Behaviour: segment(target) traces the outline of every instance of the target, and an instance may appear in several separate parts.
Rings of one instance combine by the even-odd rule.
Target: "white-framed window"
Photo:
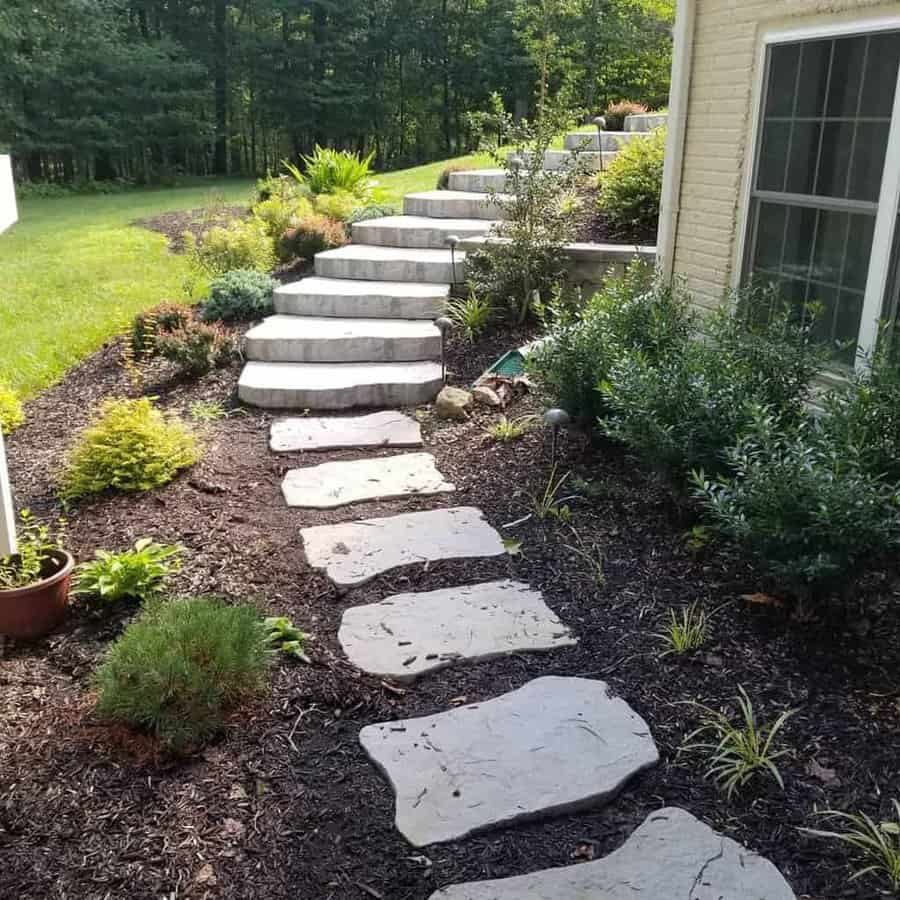
[[[822,311],[817,325],[820,336],[832,345],[836,360],[849,364],[866,358],[871,351],[880,320],[900,313],[900,78],[900,19],[813,32],[780,33],[766,36],[743,244],[741,279],[776,283],[784,297],[801,307],[817,302]]]

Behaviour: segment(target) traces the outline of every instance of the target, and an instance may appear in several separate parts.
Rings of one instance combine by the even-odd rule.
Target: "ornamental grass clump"
[[[176,416],[166,414],[155,407],[149,398],[135,399],[112,399],[103,403],[93,420],[79,435],[69,453],[59,479],[59,495],[65,503],[111,489],[126,492],[148,491],[171,482],[179,471],[195,464],[201,456],[201,449],[194,431]]]
[[[100,717],[121,722],[154,735],[172,751],[183,752],[196,747],[223,730],[226,713],[263,690],[272,651],[268,630],[253,607],[227,605],[220,600],[208,597],[153,601],[111,647],[93,679],[98,692],[96,711]]]

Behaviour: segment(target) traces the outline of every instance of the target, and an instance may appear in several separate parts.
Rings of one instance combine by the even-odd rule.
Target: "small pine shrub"
[[[222,730],[226,712],[263,689],[271,652],[268,632],[255,610],[244,606],[232,607],[212,598],[186,598],[168,602],[154,601],[109,649],[93,680],[99,693],[96,710],[101,717],[121,722],[154,735],[172,750],[179,753],[198,746]]]
[[[337,191],[332,193],[325,193],[317,195],[315,199],[315,212],[320,215],[347,224],[359,206],[361,201],[355,195],[347,191]]]
[[[280,254],[283,258],[311,260],[317,253],[343,246],[349,242],[342,222],[315,214],[301,221],[298,225],[288,230],[282,238]]]
[[[843,455],[838,448],[823,440],[815,425],[804,422],[795,429],[787,429],[763,410],[756,410],[753,426],[725,456],[732,475],[711,481],[701,472],[693,474],[694,492],[713,528],[737,542],[769,572],[797,591],[802,598],[845,583],[866,563],[896,549],[900,543],[900,490],[860,469],[856,457]]]
[[[0,433],[9,435],[24,423],[24,413],[22,405],[16,393],[0,381]]]
[[[179,471],[196,463],[201,454],[196,436],[180,419],[166,415],[155,407],[147,397],[135,400],[107,400],[92,421],[78,437],[68,455],[59,479],[60,497],[67,502],[112,489],[126,492],[145,491],[168,484]]]
[[[230,322],[253,321],[270,314],[273,309],[273,293],[276,283],[269,275],[251,270],[234,270],[216,278],[211,282],[209,299],[204,303],[200,311],[201,318],[206,322],[217,321]]]
[[[252,218],[244,221],[234,221],[226,227],[214,227],[204,233],[200,243],[191,233],[185,233],[184,238],[186,248],[194,267],[210,276],[221,275],[236,269],[247,269],[269,273],[276,265],[274,242],[267,232],[266,226],[261,220]]]
[[[94,560],[80,565],[76,571],[75,582],[75,594],[83,598],[88,606],[99,611],[121,600],[132,599],[143,603],[156,595],[167,577],[181,570],[182,547],[174,545],[162,545],[147,538],[136,542],[132,549],[118,553],[101,550],[96,551]]]
[[[157,352],[163,357],[176,364],[183,373],[196,377],[204,375],[218,367],[228,365],[237,355],[236,339],[219,325],[191,320],[185,325],[173,331],[162,334],[157,338]]]
[[[262,223],[270,239],[277,241],[280,237],[291,225],[307,216],[313,211],[312,204],[306,197],[295,195],[274,194],[267,199],[260,202],[253,206],[252,212],[255,219]]]
[[[658,224],[664,164],[666,139],[666,128],[659,128],[645,138],[633,140],[624,145],[600,177],[599,205],[612,226],[621,230],[654,227]]]
[[[335,193],[342,191],[350,193],[360,200],[368,199],[373,187],[373,174],[371,166],[374,156],[374,152],[362,159],[359,154],[316,146],[314,153],[310,156],[302,156],[303,171],[289,163],[285,163],[285,167],[298,183],[315,195]]]
[[[526,366],[552,404],[568,411],[575,418],[588,423],[594,420],[609,408],[596,386],[607,380],[612,366],[625,351],[640,351],[645,359],[653,360],[684,345],[693,328],[694,320],[688,295],[678,284],[668,285],[657,279],[651,267],[637,260],[629,266],[622,277],[608,280],[600,291],[580,309],[559,301],[550,308],[550,321],[545,340],[528,355]]]
[[[474,164],[456,163],[451,163],[442,170],[438,178],[436,186],[436,190],[449,190],[451,175],[458,172],[472,171],[478,167]]]
[[[647,113],[647,108],[642,104],[633,101],[623,100],[609,105],[604,112],[604,116],[606,123],[606,130],[611,131],[623,131],[625,127],[625,119],[631,115],[638,115]]]
[[[380,204],[375,203],[356,208],[346,223],[348,227],[356,223],[367,221],[374,219],[396,215],[396,210],[393,206]]]

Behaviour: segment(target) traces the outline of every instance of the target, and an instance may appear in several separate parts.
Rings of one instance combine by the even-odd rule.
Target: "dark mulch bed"
[[[221,740],[186,760],[167,759],[148,741],[96,721],[91,714],[90,674],[106,644],[122,630],[132,609],[97,624],[74,610],[62,631],[41,643],[8,646],[0,664],[0,897],[30,898],[268,897],[295,900],[425,900],[440,885],[575,863],[586,842],[599,857],[619,846],[648,813],[662,805],[679,805],[775,861],[800,895],[811,898],[873,898],[872,884],[847,882],[844,852],[799,834],[815,806],[878,810],[879,798],[900,795],[897,760],[900,706],[897,580],[873,576],[857,587],[872,613],[803,623],[792,620],[787,607],[749,604],[739,598],[766,586],[724,546],[693,557],[681,539],[691,514],[668,490],[616,449],[571,432],[561,440],[561,465],[593,480],[592,499],[573,502],[572,525],[532,520],[504,532],[522,541],[523,555],[497,560],[408,567],[342,597],[304,564],[298,529],[304,525],[455,504],[478,504],[497,527],[526,515],[550,470],[549,441],[540,431],[510,445],[487,444],[482,433],[491,416],[481,410],[466,424],[442,424],[423,413],[429,448],[458,490],[455,495],[318,513],[285,509],[278,485],[287,468],[323,457],[273,456],[267,449],[268,413],[238,410],[206,430],[207,453],[196,469],[165,489],[142,496],[109,496],[81,505],[69,514],[70,546],[83,559],[97,547],[122,548],[142,535],[186,544],[189,558],[175,588],[181,592],[219,592],[291,618],[315,634],[310,666],[283,661],[274,671],[270,696],[234,717]],[[414,851],[393,828],[392,793],[358,746],[359,728],[380,720],[435,713],[456,702],[483,700],[548,673],[605,679],[649,721],[663,760],[604,809],[503,829],[463,841]],[[509,575],[532,583],[581,638],[576,648],[449,669],[404,690],[361,675],[342,660],[335,637],[343,608],[396,593],[479,581]],[[796,709],[783,734],[793,753],[781,761],[787,791],[760,786],[729,805],[703,777],[701,760],[678,752],[697,715],[683,700],[729,705],[739,684],[745,686],[766,721],[785,708]],[[8,442],[18,502],[46,514],[54,509],[50,475],[68,441],[99,398],[128,391],[116,346],[110,344],[29,406],[29,423]],[[689,660],[661,659],[656,637],[670,611],[697,600],[712,612],[714,639],[707,652]],[[236,366],[192,383],[170,382],[162,371],[149,389],[168,407],[184,409],[197,399],[231,402],[238,372]],[[503,350],[524,342],[524,333],[451,349],[453,380],[466,384]],[[571,547],[579,543],[603,555],[605,584],[600,588]],[[510,414],[537,407],[525,399]]]
[[[249,207],[240,205],[228,206],[223,205],[189,210],[175,211],[134,221],[132,225],[148,229],[165,235],[173,252],[180,253],[184,251],[184,232],[192,234],[199,241],[203,233],[211,228],[219,226],[226,226],[233,220],[246,218],[249,213]]]
[[[624,227],[611,221],[598,205],[599,192],[594,184],[582,185],[580,192],[583,203],[583,209],[577,235],[575,240],[581,242],[623,244],[631,246],[656,246],[658,225],[632,225]]]

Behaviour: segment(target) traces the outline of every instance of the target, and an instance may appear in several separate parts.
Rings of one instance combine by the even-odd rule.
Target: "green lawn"
[[[213,195],[235,204],[247,202],[253,182],[246,180],[202,181],[178,188],[136,190],[114,195],[27,200],[20,205],[20,222],[0,238],[0,377],[27,399],[60,378],[71,366],[101,346],[110,337],[123,330],[136,312],[166,299],[182,298],[187,260],[168,252],[164,236],[129,225],[134,220],[170,211],[203,207]],[[404,193],[432,189],[446,162],[437,163],[381,175],[378,179],[387,203],[399,205]],[[468,157],[464,161],[487,166],[487,158]]]

